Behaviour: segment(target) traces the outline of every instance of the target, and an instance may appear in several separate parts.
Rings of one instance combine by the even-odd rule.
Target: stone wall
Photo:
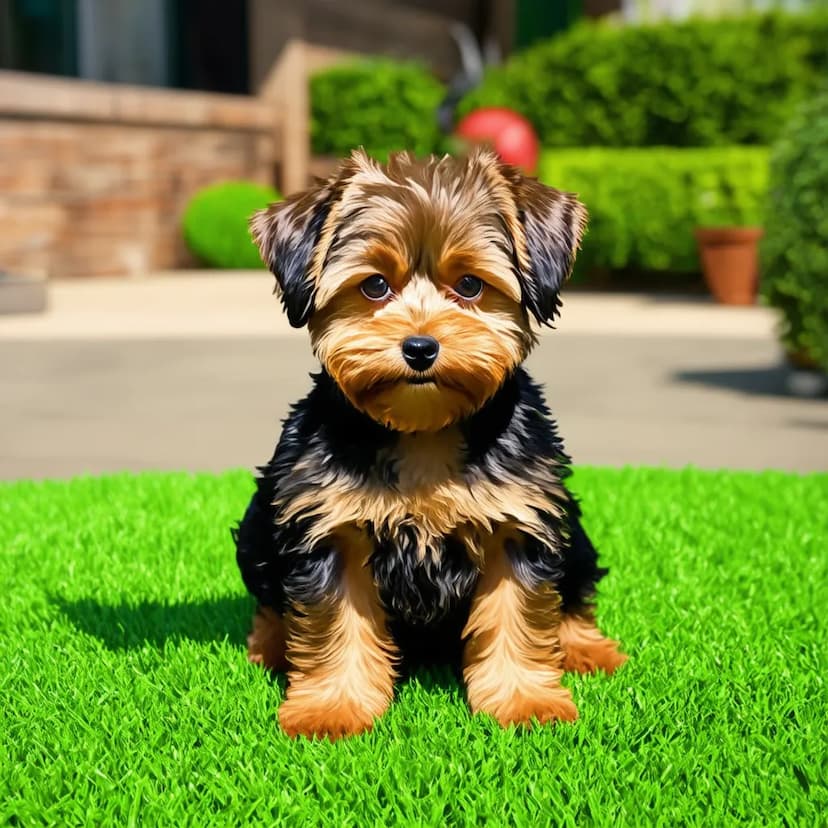
[[[192,263],[181,240],[180,218],[188,198],[202,186],[225,179],[241,178],[271,183],[279,154],[275,107],[253,98],[166,91],[56,79],[0,71],[0,270],[42,274],[52,278],[106,275],[139,275],[151,270],[181,267]]]

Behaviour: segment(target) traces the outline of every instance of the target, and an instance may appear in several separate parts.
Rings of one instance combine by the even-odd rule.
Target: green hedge
[[[387,59],[371,59],[335,67],[316,74],[311,79],[311,139],[313,152],[322,155],[344,156],[354,148],[362,145],[373,155],[383,160],[391,150],[408,149],[426,155],[440,148],[442,136],[438,127],[436,113],[445,93],[444,87],[425,68],[415,63],[402,63]]]
[[[253,212],[281,199],[280,195],[274,188],[247,181],[229,181],[215,184],[204,188],[194,195],[185,209],[182,221],[182,228],[185,241],[189,249],[198,260],[211,267],[236,269],[259,268],[264,266],[249,233],[248,221]]]
[[[548,150],[541,157],[539,179],[550,185],[578,193],[590,212],[590,222],[579,259],[580,272],[589,267],[696,272],[700,267],[693,231],[696,226],[747,225],[761,224],[763,203],[766,196],[768,151],[760,146],[692,149],[670,148],[622,149],[605,148]]]
[[[460,115],[487,104],[509,106],[524,114],[534,125],[544,146],[716,146],[771,143],[798,103],[812,93],[828,73],[828,12],[805,15],[768,14],[742,18],[618,27],[586,22],[555,38],[539,44],[511,58],[504,66],[490,71],[481,86],[461,101]]]
[[[761,248],[763,297],[783,312],[783,340],[791,351],[804,353],[828,371],[828,91],[804,105],[785,130],[774,150],[771,159],[771,185],[767,212],[766,233]]]

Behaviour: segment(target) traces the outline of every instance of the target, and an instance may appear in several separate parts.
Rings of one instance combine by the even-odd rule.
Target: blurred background
[[[529,366],[545,384],[576,462],[807,470],[828,468],[828,2],[818,0],[178,0],[0,0],[0,477],[38,477],[147,468],[218,469],[266,461],[288,403],[305,391],[314,363],[303,334],[287,328],[246,230],[249,213],[332,172],[339,158],[359,145],[381,160],[397,149],[443,154],[483,141],[545,183],[579,193],[592,218],[556,333],[547,334]]]

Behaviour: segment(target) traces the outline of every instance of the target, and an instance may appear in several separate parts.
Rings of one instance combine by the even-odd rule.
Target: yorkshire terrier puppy
[[[555,318],[587,217],[577,198],[529,179],[485,149],[462,159],[394,156],[383,166],[356,151],[329,180],[254,215],[250,227],[293,327],[308,326],[312,347],[322,366],[309,395],[294,407],[235,536],[242,579],[259,604],[248,641],[250,660],[288,674],[288,690],[278,718],[287,734],[335,738],[364,731],[389,707],[401,664],[447,659],[461,667],[470,708],[505,724],[575,720],[578,710],[560,680],[563,670],[612,672],[627,658],[595,627],[595,585],[605,573],[581,524],[579,506],[564,484],[569,462],[540,390],[520,366],[537,341],[538,326]]]

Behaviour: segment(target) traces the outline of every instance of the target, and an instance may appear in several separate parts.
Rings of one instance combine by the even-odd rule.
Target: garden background
[[[822,3],[544,2],[505,3],[251,0],[236,4],[160,0],[47,4],[0,0],[0,578],[6,587],[0,623],[0,825],[319,825],[822,825],[828,808],[828,650],[828,401],[828,11]],[[303,332],[288,328],[246,229],[250,212],[287,192],[358,145],[382,161],[391,151],[458,152],[455,124],[483,107],[507,107],[525,118],[540,140],[540,180],[579,193],[592,219],[556,330],[544,333],[528,367],[542,383],[576,464],[573,484],[609,575],[602,584],[598,620],[631,657],[615,676],[566,676],[582,715],[576,724],[507,732],[468,713],[462,689],[446,671],[423,672],[401,685],[391,710],[368,736],[337,743],[286,740],[275,717],[286,683],[246,663],[245,638],[253,606],[238,577],[230,533],[252,491],[254,466],[269,458],[283,416],[316,367]],[[750,305],[731,307],[716,303],[703,276],[696,230],[718,227],[763,229]],[[474,8],[461,35],[443,17]],[[297,31],[321,42],[296,46]]]

